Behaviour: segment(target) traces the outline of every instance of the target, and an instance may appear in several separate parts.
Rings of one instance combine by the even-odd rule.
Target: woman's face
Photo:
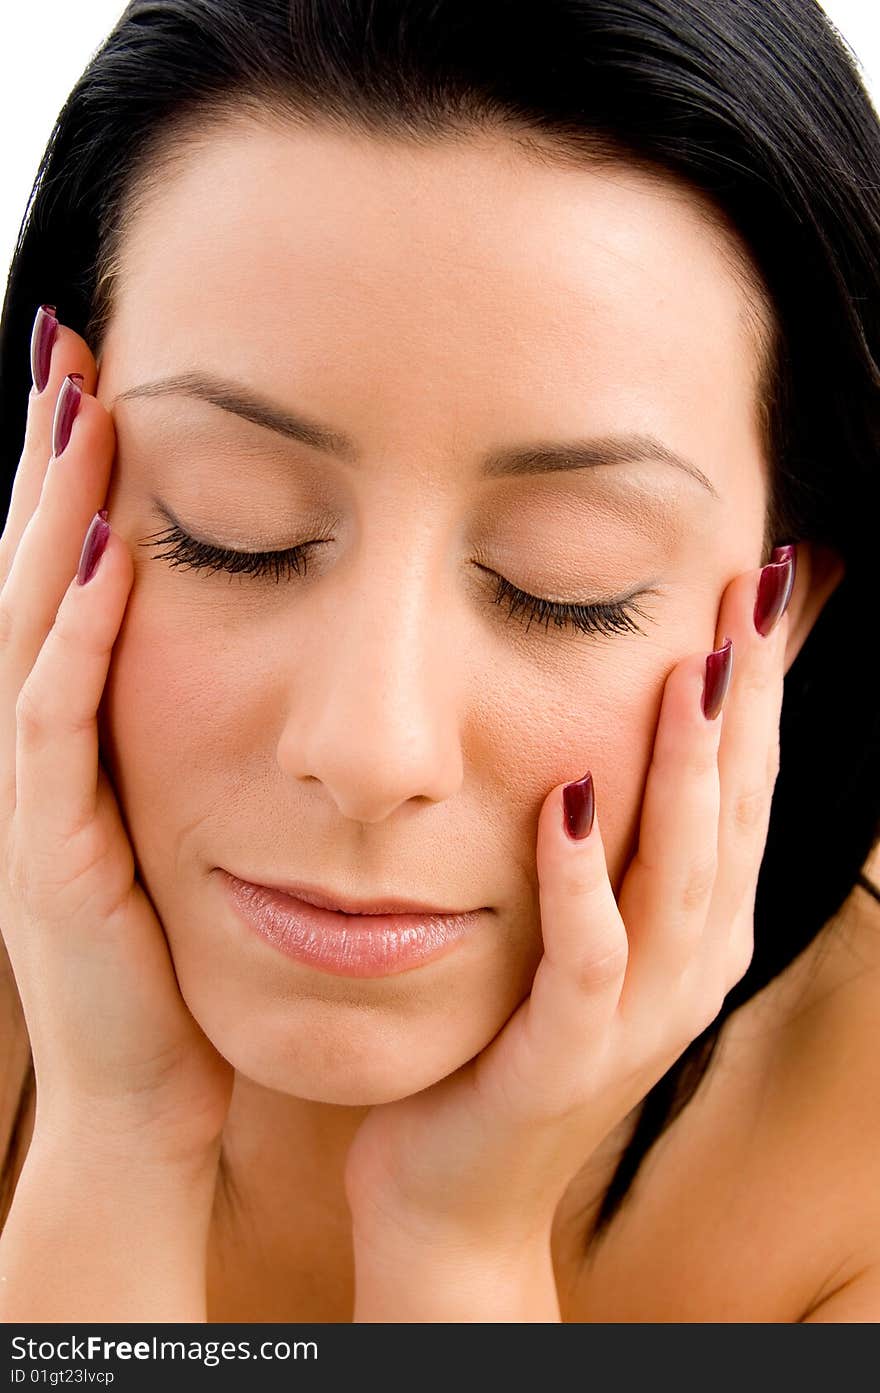
[[[723,247],[688,194],[625,167],[577,170],[542,164],[501,135],[419,150],[379,141],[241,125],[213,135],[150,195],[125,244],[117,305],[100,361],[99,399],[114,412],[119,451],[108,503],[112,524],[134,553],[135,580],[102,706],[102,742],[131,834],[141,877],[165,926],[183,996],[207,1035],[241,1073],[270,1088],[329,1103],[372,1104],[406,1096],[447,1075],[487,1045],[529,990],[542,950],[535,849],[537,814],[552,786],[592,771],[612,884],[617,891],[633,847],[665,676],[682,657],[713,648],[720,595],[736,573],[760,564],[767,488],[755,408],[756,352],[744,293]],[[405,897],[456,909],[490,908],[473,933],[432,963],[378,979],[331,975],[283,957],[238,920],[218,867],[247,880],[320,884],[352,898]],[[234,550],[272,551],[323,537],[302,575],[280,580],[175,567],[161,555],[171,518],[201,540]],[[346,449],[319,449],[182,389],[117,400],[121,393],[183,374],[202,376],[350,438]],[[639,631],[594,635],[535,622],[495,600],[498,575],[535,597],[584,603],[637,597]],[[600,441],[593,467],[488,469],[487,461],[592,439]],[[659,444],[615,461],[608,436],[652,435]]]

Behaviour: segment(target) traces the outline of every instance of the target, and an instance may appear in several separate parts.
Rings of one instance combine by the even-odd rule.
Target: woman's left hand
[[[704,715],[704,674],[724,675],[724,656],[690,656],[673,668],[666,681],[640,818],[638,849],[627,870],[617,902],[610,884],[598,813],[588,836],[576,841],[567,832],[562,785],[555,786],[543,804],[536,833],[543,953],[529,995],[485,1049],[453,1074],[413,1096],[372,1108],[356,1135],[347,1159],[345,1185],[353,1219],[359,1295],[375,1263],[376,1281],[392,1280],[396,1263],[402,1290],[410,1281],[407,1245],[426,1255],[421,1271],[431,1280],[430,1253],[514,1254],[548,1247],[553,1215],[570,1182],[607,1135],[623,1120],[718,1013],[728,991],[742,977],[752,957],[754,901],[779,761],[779,728],[788,619],[784,615],[766,637],[756,629],[754,615],[759,582],[777,615],[791,597],[795,548],[784,548],[768,567],[735,577],[724,593],[718,620],[719,649],[731,638],[736,667],[721,715]],[[496,1319],[478,1314],[451,1318]]]

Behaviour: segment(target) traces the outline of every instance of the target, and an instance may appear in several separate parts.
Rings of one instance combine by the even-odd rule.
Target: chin
[[[378,1058],[372,1061],[361,1057],[357,1062],[343,1063],[337,1068],[318,1067],[318,1061],[249,1058],[240,1062],[226,1054],[237,1071],[261,1087],[309,1101],[352,1107],[368,1107],[396,1101],[426,1089],[457,1069],[465,1061],[456,1059],[447,1067],[410,1067],[402,1072],[399,1063]]]
[[[402,1023],[377,1010],[368,1012],[339,1004],[317,1011],[295,1002],[250,1014],[242,1010],[202,1011],[197,1016],[200,1026],[237,1072],[262,1087],[305,1100],[354,1107],[367,1107],[398,1100],[424,1090],[459,1069],[492,1038],[498,1025],[471,1021],[457,1036],[450,1024],[414,1016]]]

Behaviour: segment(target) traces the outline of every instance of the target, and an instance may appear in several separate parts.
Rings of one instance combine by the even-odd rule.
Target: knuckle
[[[690,868],[680,890],[680,903],[683,910],[690,911],[702,907],[711,893],[714,886],[717,873],[717,856],[714,852],[712,855],[693,864]]]
[[[83,659],[89,662],[103,658],[107,650],[106,640],[90,626],[79,607],[73,600],[71,593],[73,582],[60,603],[52,630],[52,640],[64,653],[63,661],[71,665]]]
[[[670,764],[671,773],[676,780],[680,780],[682,772],[693,777],[705,778],[718,772],[718,753],[715,744],[701,740],[689,742],[686,750],[678,753]],[[714,733],[715,726],[709,727],[706,722],[708,729]]]
[[[13,632],[13,616],[11,608],[5,595],[0,590],[0,649],[5,649],[9,647]]]
[[[769,800],[767,787],[740,792],[733,799],[731,810],[731,821],[735,830],[746,835],[751,835],[763,827],[768,813]]]
[[[612,940],[601,940],[594,943],[587,943],[578,958],[574,973],[576,984],[579,989],[589,993],[613,985],[621,980],[625,973],[628,961],[628,944],[625,938],[616,938]]]
[[[23,685],[17,697],[15,707],[16,723],[20,739],[26,749],[38,744],[43,739],[48,728],[48,716],[40,696],[35,690],[32,682],[28,680]]]
[[[695,753],[687,762],[684,769],[679,771],[678,779],[683,771],[694,784],[698,782],[702,786],[718,783],[719,775],[719,768],[717,750],[713,749]],[[713,730],[721,729],[715,723]]]
[[[565,893],[569,899],[583,908],[595,902],[599,888],[596,875],[592,868],[581,868],[576,864],[570,863],[566,866],[564,877]],[[574,862],[578,862],[579,858],[573,858]]]
[[[741,670],[739,684],[741,693],[746,696],[761,697],[770,689],[775,680],[775,674],[770,664],[760,661],[748,664]]]
[[[74,647],[79,650],[83,646],[81,629],[75,609],[64,596],[59,606],[52,628],[53,640],[65,647]]]

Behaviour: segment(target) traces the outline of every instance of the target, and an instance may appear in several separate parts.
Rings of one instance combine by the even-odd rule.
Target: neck
[[[350,1213],[343,1186],[345,1160],[355,1132],[370,1109],[316,1102],[277,1092],[236,1074],[231,1105],[223,1137],[223,1166],[218,1180],[209,1245],[209,1319],[295,1320],[308,1318],[349,1320],[354,1287]]]
[[[370,1107],[331,1104],[299,1098],[265,1087],[236,1073],[231,1105],[223,1138],[223,1151],[229,1172],[237,1188],[247,1194],[272,1194],[280,1198],[294,1187],[301,1195],[303,1183],[322,1191],[340,1186],[349,1145]]]

